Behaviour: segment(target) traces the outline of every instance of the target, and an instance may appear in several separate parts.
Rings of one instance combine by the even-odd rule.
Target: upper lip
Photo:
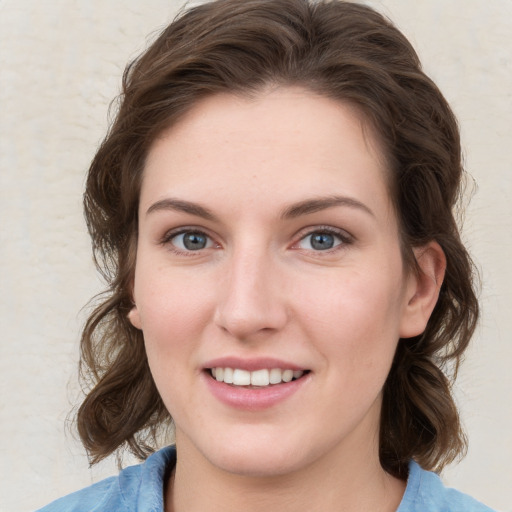
[[[286,361],[270,357],[248,358],[243,358],[231,356],[213,359],[204,363],[204,368],[227,368],[240,369],[248,371],[254,371],[264,369],[270,369],[275,368],[297,370],[306,370],[306,368],[296,364]]]

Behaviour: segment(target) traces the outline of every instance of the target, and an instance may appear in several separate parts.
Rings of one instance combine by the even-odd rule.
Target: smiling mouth
[[[296,370],[275,368],[250,371],[241,369],[225,367],[216,367],[207,369],[207,373],[214,379],[218,381],[235,386],[241,386],[255,388],[267,387],[289,382],[300,379],[310,371],[308,370]]]

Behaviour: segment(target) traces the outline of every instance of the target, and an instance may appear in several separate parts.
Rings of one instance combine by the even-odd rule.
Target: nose
[[[258,335],[275,332],[283,328],[288,319],[288,315],[284,293],[282,274],[277,267],[277,264],[268,253],[262,251],[258,254],[253,250],[240,250],[226,263],[228,267],[222,283],[219,287],[220,291],[214,319],[216,325],[237,339],[247,341]]]

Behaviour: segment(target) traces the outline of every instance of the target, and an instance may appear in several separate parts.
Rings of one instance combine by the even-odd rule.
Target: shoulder
[[[163,508],[163,491],[166,472],[174,466],[176,457],[174,447],[167,447],[151,455],[144,463],[123,469],[118,476],[110,477],[83,489],[61,498],[38,510],[37,512],[108,512],[122,511],[131,512],[160,512]]]
[[[405,493],[399,508],[396,512],[493,512],[493,510],[471,497],[452,488],[445,487],[439,476],[435,473],[423,470],[417,463],[411,461],[409,468],[409,476]]]

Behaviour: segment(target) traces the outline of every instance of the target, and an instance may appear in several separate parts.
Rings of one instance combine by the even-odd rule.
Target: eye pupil
[[[191,250],[199,250],[205,248],[207,244],[207,237],[199,233],[190,232],[183,235],[183,244],[186,249]]]
[[[312,235],[311,236],[311,245],[314,249],[319,250],[325,250],[329,249],[333,247],[335,242],[334,236],[328,233],[317,233]]]

